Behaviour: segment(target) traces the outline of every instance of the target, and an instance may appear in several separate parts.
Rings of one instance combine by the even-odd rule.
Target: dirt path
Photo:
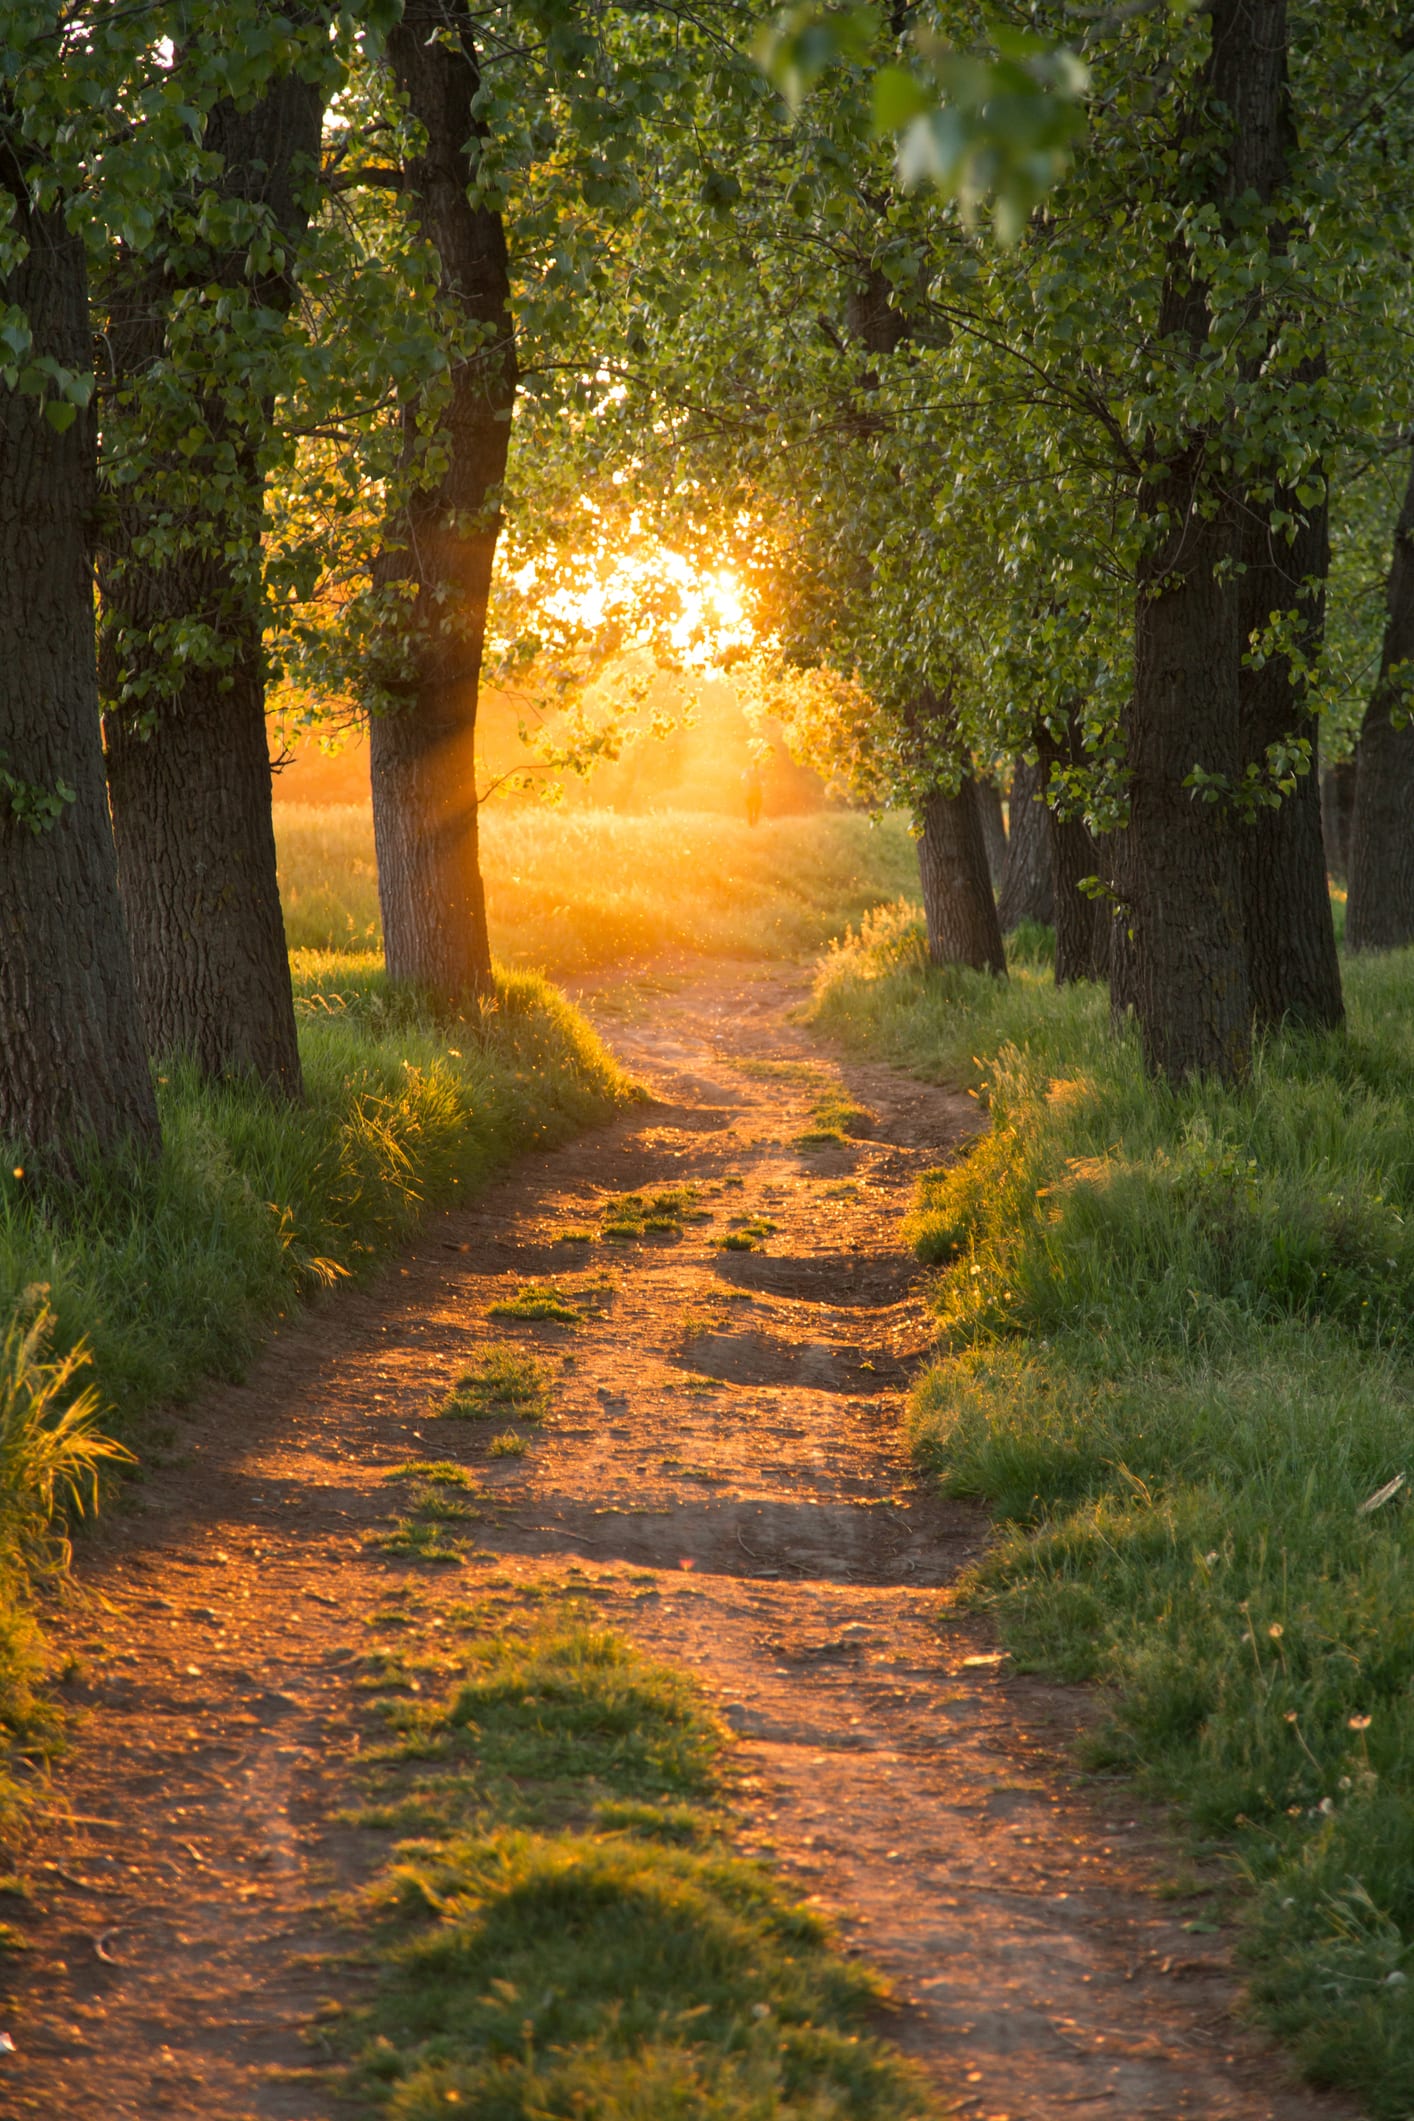
[[[370,1615],[410,1570],[370,1545],[397,1507],[384,1475],[410,1456],[463,1460],[498,1497],[463,1570],[414,1570],[418,1625],[431,1632],[480,1567],[535,1581],[577,1566],[615,1625],[704,1678],[745,1740],[754,1847],[772,1853],[893,1981],[900,2003],[889,2028],[936,2077],[942,2110],[1006,2121],[1098,2114],[1310,2121],[1351,2111],[1303,2092],[1236,2019],[1227,1947],[1197,1899],[1160,1895],[1176,1859],[1123,1789],[1083,1783],[1065,1764],[1085,1697],[1008,1675],[982,1625],[951,1609],[948,1586],[985,1536],[981,1517],[915,1487],[895,1442],[900,1392],[928,1337],[896,1225],[915,1173],[955,1152],[976,1120],[969,1103],[876,1070],[846,1069],[849,1090],[877,1116],[869,1140],[800,1149],[822,1057],[785,1014],[798,988],[778,971],[693,967],[626,1008],[607,991],[587,1001],[658,1100],[518,1171],[463,1213],[439,1219],[380,1281],[292,1324],[241,1387],[215,1392],[179,1421],[170,1450],[89,1552],[71,1633],[80,1721],[55,1794],[72,1813],[37,1854],[32,1900],[0,1903],[29,1942],[0,2010],[17,2052],[0,2060],[0,2115],[119,2121],[175,2114],[220,2121],[326,2121],[336,2109],[307,2034],[328,1997],[358,1978],[329,1965],[328,1893],[368,1868],[367,1837],[337,1821],[366,1724],[356,1677]],[[467,1361],[499,1341],[534,1347],[558,1368],[554,1415],[524,1458],[487,1456],[491,1430],[429,1413]],[[597,1223],[607,1195],[695,1184],[712,1218],[673,1238],[574,1250],[555,1236]],[[486,1318],[528,1278],[589,1291],[606,1269],[616,1278],[580,1330]],[[752,1216],[774,1223],[758,1252],[718,1250],[721,1235]]]

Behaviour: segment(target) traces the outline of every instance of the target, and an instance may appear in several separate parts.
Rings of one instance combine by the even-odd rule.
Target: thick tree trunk
[[[1296,622],[1301,658],[1314,660],[1321,646],[1329,552],[1325,502],[1305,512],[1293,539],[1272,535],[1267,511],[1252,508],[1247,520],[1239,594],[1244,663],[1238,682],[1243,760],[1264,772],[1269,748],[1294,739],[1310,745],[1310,768],[1276,807],[1263,806],[1238,831],[1249,986],[1256,1026],[1332,1029],[1343,1023],[1344,1010],[1321,831],[1317,718],[1307,707],[1289,655],[1250,652],[1277,615]],[[1301,515],[1296,497],[1278,491],[1278,503],[1287,513]]]
[[[146,737],[115,714],[107,716],[108,774],[124,901],[134,939],[134,963],[145,1034],[152,1053],[190,1058],[210,1080],[253,1078],[284,1097],[299,1098],[301,1082],[289,966],[278,888],[259,640],[241,642],[229,692],[221,694],[211,673],[202,673],[162,707],[159,727]],[[205,584],[194,582],[185,612],[200,617]]]
[[[1166,501],[1184,494],[1172,527],[1158,532],[1141,566],[1135,626],[1135,694],[1124,718],[1130,803],[1122,871],[1133,941],[1132,994],[1147,1066],[1174,1082],[1200,1072],[1235,1081],[1247,1072],[1250,1047],[1251,1008],[1242,917],[1242,884],[1234,821],[1226,802],[1207,803],[1184,783],[1197,766],[1231,784],[1238,775],[1238,622],[1235,590],[1223,571],[1232,554],[1225,512],[1208,519],[1200,512],[1197,465],[1191,460],[1171,467],[1163,496],[1150,489],[1140,500],[1156,525],[1166,520]]]
[[[1050,841],[1054,885],[1055,977],[1057,986],[1084,979],[1104,980],[1109,977],[1111,933],[1114,923],[1109,900],[1082,892],[1081,883],[1105,873],[1100,848],[1081,815],[1058,811],[1050,804],[1042,806]],[[1071,715],[1064,744],[1043,725],[1038,732],[1039,768],[1046,786],[1054,765],[1078,765],[1084,756],[1078,717]]]
[[[127,1140],[148,1151],[158,1148],[158,1119],[138,1023],[103,782],[94,651],[92,576],[87,542],[96,501],[96,422],[87,409],[59,434],[34,399],[0,387],[0,829],[0,1140],[43,1170],[71,1173],[87,1144],[106,1149]],[[62,210],[33,213],[0,106],[0,189],[12,199],[29,254],[0,284],[0,307],[15,303],[28,319],[35,354],[83,374],[92,360],[83,238],[67,230]]]
[[[1010,793],[1007,856],[999,897],[999,917],[1003,934],[1009,934],[1024,920],[1049,925],[1054,915],[1054,871],[1046,808],[1040,796],[1046,779],[1042,766],[1017,759]]]
[[[1386,597],[1386,621],[1379,674],[1369,703],[1356,754],[1355,793],[1350,846],[1346,941],[1352,951],[1401,947],[1414,942],[1414,463],[1396,529]]]
[[[150,1051],[189,1057],[211,1079],[253,1078],[291,1099],[301,1095],[301,1075],[276,861],[265,715],[260,544],[263,485],[252,422],[269,419],[269,404],[235,410],[216,395],[204,401],[202,424],[215,439],[234,485],[213,511],[191,504],[177,519],[178,551],[163,563],[145,557],[154,527],[173,522],[161,485],[117,493],[117,534],[105,558],[102,669],[105,678],[108,773],[122,893],[132,939],[139,1000]],[[216,105],[208,120],[205,145],[222,159],[221,194],[264,205],[290,252],[306,230],[303,192],[319,151],[322,99],[318,86],[293,74],[272,82],[252,106]],[[133,383],[140,408],[144,375],[165,359],[172,279],[147,271],[117,289],[109,343],[122,380]],[[241,287],[247,280],[250,254],[243,249],[185,262],[182,279]],[[260,273],[251,291],[253,304],[282,316],[294,298],[294,277],[285,261]],[[163,640],[193,622],[206,631],[210,646],[175,670],[164,666]]]
[[[1356,776],[1356,763],[1353,755],[1323,769],[1320,782],[1320,799],[1323,845],[1328,872],[1336,881],[1345,882],[1348,874]]]
[[[975,779],[965,776],[956,795],[933,792],[923,804],[917,848],[930,961],[937,966],[959,964],[1001,975],[1005,973],[1005,953],[989,876]]]
[[[488,604],[517,375],[504,232],[498,213],[469,202],[483,130],[472,108],[480,83],[471,19],[463,0],[409,0],[402,21],[389,35],[388,50],[399,86],[426,133],[426,148],[410,162],[406,176],[420,231],[440,262],[442,300],[460,321],[465,349],[454,363],[437,437],[446,461],[435,484],[415,484],[377,571],[380,583],[413,582],[416,591],[404,630],[381,676],[384,708],[371,718],[371,774],[385,952],[389,974],[452,1006],[486,991],[491,981],[490,950],[478,856],[475,729]],[[417,407],[406,408],[405,469],[411,472],[417,455]]]
[[[1152,466],[1138,487],[1138,515],[1149,532],[1136,583],[1134,696],[1123,722],[1130,787],[1130,813],[1118,864],[1133,934],[1133,992],[1146,1064],[1173,1082],[1204,1072],[1237,1081],[1249,1067],[1252,1009],[1244,931],[1239,827],[1222,789],[1234,786],[1241,772],[1240,704],[1241,618],[1234,568],[1240,557],[1239,501],[1217,478],[1225,447],[1221,432],[1191,431],[1150,435],[1143,453]],[[1286,174],[1288,135],[1285,0],[1215,0],[1196,123],[1227,132],[1222,154],[1191,154],[1200,187],[1191,204],[1214,204],[1223,212],[1250,192],[1269,201]],[[1208,292],[1181,237],[1169,258],[1158,323],[1159,342],[1204,368],[1209,334]],[[1219,798],[1209,803],[1188,783],[1196,771],[1213,779]]]
[[[1008,830],[1003,815],[1000,790],[992,779],[978,778],[975,783],[979,816],[987,859],[989,877],[994,894],[1001,893],[1008,860]]]

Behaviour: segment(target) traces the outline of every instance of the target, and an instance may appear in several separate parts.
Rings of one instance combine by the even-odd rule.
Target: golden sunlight
[[[615,632],[619,650],[659,642],[682,664],[702,671],[720,667],[731,652],[750,647],[757,638],[746,609],[745,589],[738,575],[727,565],[703,566],[644,534],[636,516],[628,526],[631,544],[611,548],[603,541],[551,565],[540,559],[529,560],[513,577],[518,597],[535,608],[540,620],[593,635]]]

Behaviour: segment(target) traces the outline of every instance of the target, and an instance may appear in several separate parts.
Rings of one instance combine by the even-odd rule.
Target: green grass
[[[585,1310],[573,1302],[557,1285],[532,1283],[525,1285],[511,1298],[496,1302],[488,1307],[488,1316],[522,1321],[559,1323],[569,1325],[582,1323],[586,1315]]]
[[[95,1387],[123,1424],[153,1405],[179,1399],[207,1375],[237,1376],[265,1333],[308,1292],[371,1267],[411,1234],[428,1206],[468,1198],[518,1151],[564,1138],[629,1095],[624,1077],[580,1016],[533,974],[503,975],[496,1009],[475,1025],[446,1029],[389,997],[374,959],[306,955],[294,961],[308,1099],[302,1108],[279,1107],[254,1089],[205,1087],[181,1067],[167,1070],[160,1088],[166,1147],[154,1169],[106,1169],[53,1213],[8,1177],[0,1187],[0,1313],[9,1314],[30,1284],[47,1284],[60,1348],[89,1342]]]
[[[610,1241],[631,1241],[654,1235],[680,1237],[685,1223],[710,1220],[710,1212],[700,1206],[698,1189],[691,1185],[652,1193],[632,1192],[617,1196],[607,1202],[601,1212],[603,1236]]]
[[[403,1655],[384,1659],[386,1744],[370,1778],[371,1818],[400,1836],[356,1913],[360,1943],[372,1945],[380,1977],[374,2002],[347,2031],[354,2083],[387,2121],[431,2121],[460,2110],[486,2121],[525,2121],[532,2115],[638,2121],[901,2121],[925,2111],[915,2080],[867,2031],[878,1991],[868,1975],[835,1955],[818,1914],[795,1903],[763,1867],[730,1855],[729,1740],[684,1675],[647,1663],[582,1607],[556,1598],[534,1614],[507,1600],[466,1611],[453,1654],[414,1673]]]
[[[536,975],[502,974],[494,1007],[465,1025],[436,1024],[389,993],[373,957],[306,953],[293,961],[308,1102],[285,1108],[250,1087],[210,1088],[176,1065],[159,1078],[165,1152],[157,1166],[96,1166],[83,1187],[49,1202],[7,1171],[0,1183],[0,1317],[42,1318],[52,1357],[36,1342],[19,1372],[0,1375],[0,1732],[25,1729],[39,1650],[26,1599],[49,1551],[33,1527],[60,1495],[96,1418],[119,1439],[137,1440],[149,1411],[182,1399],[208,1377],[238,1377],[264,1337],[310,1293],[367,1270],[410,1236],[428,1205],[467,1198],[522,1148],[562,1139],[629,1096],[631,1088],[583,1019]]]
[[[544,1419],[550,1404],[551,1384],[549,1373],[536,1358],[508,1346],[492,1349],[478,1368],[463,1374],[437,1410],[442,1416],[486,1420],[512,1416],[519,1421],[538,1422]]]
[[[480,830],[493,944],[504,963],[537,966],[556,977],[680,950],[773,959],[814,952],[875,904],[916,889],[916,848],[901,817],[888,817],[876,826],[861,816],[833,811],[763,821],[758,828],[715,814],[667,810],[638,816],[607,810],[552,810],[536,804],[493,802],[482,812]],[[364,806],[279,806],[276,813],[282,894],[291,944],[328,950],[366,950],[378,946],[379,926],[370,811]]]
[[[404,1488],[404,1513],[367,1542],[372,1548],[399,1560],[438,1565],[460,1566],[467,1556],[458,1532],[479,1521],[484,1513],[474,1505],[487,1497],[462,1467],[447,1461],[408,1461],[385,1472],[384,1481]]]
[[[843,1090],[831,1089],[824,1093],[812,1108],[808,1125],[795,1138],[795,1145],[804,1148],[845,1144],[851,1139],[867,1135],[875,1122],[874,1115],[851,1100]]]
[[[1367,1502],[1414,1462],[1414,952],[1346,964],[1349,1036],[1271,1040],[1245,1090],[1159,1088],[1144,1079],[1132,1041],[1110,1035],[1106,997],[1092,988],[1056,991],[1033,960],[1008,981],[922,971],[908,917],[894,913],[831,958],[821,973],[815,1019],[860,1050],[974,1089],[989,1103],[993,1127],[961,1163],[925,1181],[908,1228],[920,1256],[946,1267],[935,1297],[941,1359],[917,1388],[910,1413],[913,1448],[951,1492],[987,1500],[999,1532],[975,1583],[1021,1662],[1106,1686],[1114,1710],[1091,1756],[1180,1804],[1196,1835],[1232,1851],[1242,1871],[1253,1999],[1314,2079],[1352,2089],[1379,2121],[1407,2118],[1414,2073],[1414,1521],[1404,1488],[1370,1511]]]

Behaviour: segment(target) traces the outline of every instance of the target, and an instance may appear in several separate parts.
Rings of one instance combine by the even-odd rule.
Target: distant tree
[[[435,463],[435,475],[411,481],[374,574],[377,587],[396,591],[384,661],[375,673],[382,695],[371,721],[371,773],[385,955],[390,975],[451,1003],[486,992],[491,980],[490,947],[478,853],[475,734],[486,625],[517,381],[507,245],[500,210],[480,197],[478,186],[486,128],[476,109],[482,77],[473,19],[463,0],[410,0],[388,41],[389,62],[419,136],[404,168],[408,200],[436,266],[450,341],[449,373],[432,412],[421,394],[404,403],[405,467]]]
[[[1054,919],[1054,857],[1044,797],[1047,779],[1041,764],[1018,758],[1013,772],[1008,809],[1009,829],[999,894],[999,918],[1004,935],[1026,920],[1048,925]]]
[[[1353,951],[1402,947],[1414,941],[1414,464],[1411,460],[1409,480],[1395,530],[1385,598],[1385,624],[1378,673],[1356,749],[1350,841],[1346,941]]]

